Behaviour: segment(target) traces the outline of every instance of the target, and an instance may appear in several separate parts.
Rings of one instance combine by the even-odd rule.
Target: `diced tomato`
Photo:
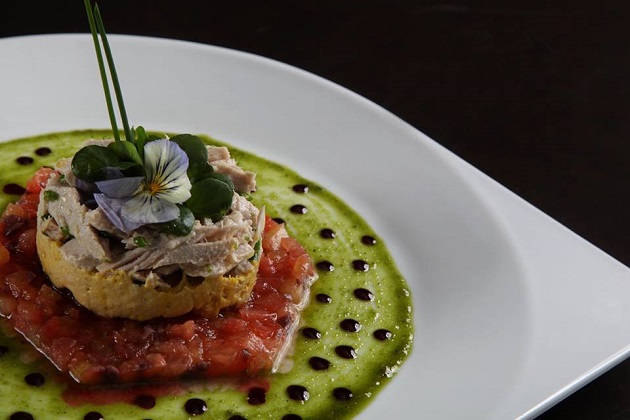
[[[174,319],[160,319],[143,322],[113,318],[101,318],[79,306],[69,297],[53,288],[41,270],[35,248],[36,212],[40,193],[53,170],[43,168],[27,184],[27,191],[16,204],[9,205],[0,220],[0,315],[7,317],[9,324],[52,361],[55,366],[82,384],[97,384],[105,382],[131,382],[155,379],[174,379],[182,376],[199,375],[213,377],[230,376],[251,377],[271,368],[289,339],[289,332],[298,318],[297,304],[303,299],[314,271],[309,256],[297,241],[289,237],[283,225],[267,217],[262,242],[263,248],[257,280],[251,297],[242,307],[225,309],[215,318],[204,318],[193,313]]]

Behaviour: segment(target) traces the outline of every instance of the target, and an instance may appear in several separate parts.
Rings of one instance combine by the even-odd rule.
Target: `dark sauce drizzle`
[[[358,288],[353,291],[356,298],[357,298],[364,301],[370,301],[374,300],[374,296],[371,291],[368,290],[364,288]]]
[[[335,232],[331,229],[329,228],[325,228],[320,231],[320,236],[325,239],[334,239],[336,236]]]
[[[362,235],[361,242],[365,245],[372,246],[376,244],[376,242],[377,242],[375,238],[369,235],[364,235],[363,237]]]
[[[52,151],[50,148],[46,147],[41,147],[35,150],[35,154],[39,156],[46,156],[53,152]]]
[[[309,392],[304,386],[298,385],[291,385],[287,387],[287,394],[292,400],[301,401],[303,402],[308,400],[310,396]]]
[[[342,387],[338,387],[333,390],[333,395],[337,400],[342,401],[347,401],[353,398],[353,395],[351,391],[347,388]]]
[[[85,420],[104,420],[104,418],[102,414],[98,412],[94,411],[90,411],[92,412],[88,412],[83,418]]]
[[[358,332],[361,328],[361,324],[357,321],[353,319],[344,319],[344,320],[340,322],[340,327],[344,330],[350,332]]]
[[[306,327],[301,330],[303,336],[310,339],[320,339],[321,337],[321,333],[317,329],[310,327]]]
[[[356,351],[353,347],[346,345],[340,345],[335,348],[335,350],[336,354],[340,357],[346,359],[355,359],[357,356]]]
[[[33,163],[34,161],[35,160],[31,157],[27,156],[21,156],[16,159],[16,162],[21,165],[29,165]]]
[[[363,260],[358,259],[352,261],[352,265],[355,271],[367,272],[370,268],[368,263],[367,262]]]
[[[133,403],[133,404],[145,409],[149,409],[153,408],[156,404],[156,401],[154,397],[150,395],[142,394],[134,398]]]
[[[27,412],[23,411],[19,411],[14,413],[8,418],[11,420],[34,420],[34,416],[31,414]]]
[[[282,420],[302,420],[302,417],[296,414],[287,414],[282,417]]]
[[[208,408],[206,403],[204,400],[197,398],[192,398],[187,400],[184,406],[186,412],[194,416],[203,414]]]
[[[316,295],[316,300],[319,302],[324,304],[328,304],[332,302],[332,298],[328,295],[324,293],[320,293]]]
[[[292,206],[291,205],[290,210],[291,212],[297,214],[305,214],[308,212],[308,208],[307,210],[306,206],[300,204],[296,204]]]
[[[279,217],[274,217],[272,220],[279,224],[285,224],[285,220]]]
[[[5,184],[3,187],[3,191],[5,194],[14,195],[22,195],[26,190],[25,188],[17,184],[13,183],[8,183],[10,184]]]
[[[377,340],[384,341],[390,340],[393,336],[393,335],[390,330],[384,329],[379,329],[375,331],[374,331],[373,335]]]
[[[45,377],[40,373],[35,372],[37,373],[31,373],[25,376],[24,380],[28,385],[36,387],[39,387],[45,384]]]
[[[326,359],[316,356],[314,356],[309,359],[309,364],[313,370],[327,370],[330,366],[330,362]]]
[[[3,345],[0,345],[0,357],[4,356],[5,355],[9,352],[9,348]]]
[[[297,193],[306,193],[309,191],[309,187],[307,185],[301,184],[297,184],[292,187],[292,190]]]
[[[335,267],[334,266],[330,261],[324,260],[316,263],[316,268],[320,271],[325,271],[330,272],[334,271]]]
[[[264,389],[259,387],[254,387],[249,390],[248,394],[247,401],[250,405],[260,405],[265,403],[266,401],[266,394]]]

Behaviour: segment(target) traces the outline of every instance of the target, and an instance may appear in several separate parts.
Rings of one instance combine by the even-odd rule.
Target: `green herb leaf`
[[[142,236],[136,236],[132,238],[137,247],[145,247],[149,245],[148,241]]]
[[[233,182],[230,177],[224,174],[215,172],[208,172],[206,173],[201,175],[195,182],[199,182],[207,178],[211,178],[222,182],[226,184],[234,191],[234,186]]]
[[[194,226],[195,218],[191,210],[185,206],[179,205],[180,214],[178,218],[174,220],[154,225],[156,228],[162,232],[178,236],[185,236],[191,232]]]
[[[197,178],[205,173],[212,172],[212,168],[208,163],[208,155],[206,146],[199,137],[188,134],[180,134],[169,139],[179,145],[181,149],[185,152],[189,160],[189,164],[187,172],[189,179],[194,183]]]
[[[191,192],[191,197],[185,204],[193,213],[196,218],[210,218],[215,222],[221,219],[227,212],[230,208],[233,200],[234,189],[223,179],[216,176],[221,174],[212,173],[202,180],[192,185]]]
[[[46,201],[54,201],[59,199],[59,194],[56,192],[52,190],[45,190],[43,194],[43,199]]]
[[[126,162],[134,163],[140,165],[144,164],[136,148],[132,142],[112,142],[107,145],[107,148],[114,152],[119,160]]]
[[[79,150],[74,156],[71,165],[73,174],[78,178],[89,182],[93,182],[105,179],[106,171],[107,167],[114,167],[120,161],[114,152],[107,148],[95,145],[89,145]]]

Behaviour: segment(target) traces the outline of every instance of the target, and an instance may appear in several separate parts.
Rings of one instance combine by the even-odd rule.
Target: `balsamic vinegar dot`
[[[203,414],[208,408],[206,403],[204,400],[197,398],[192,398],[187,400],[184,406],[186,412],[194,416]]]
[[[326,359],[320,357],[314,356],[309,359],[309,365],[315,370],[327,370],[330,366],[330,362]]]
[[[292,206],[291,205],[290,210],[291,212],[297,214],[305,214],[308,212],[308,208],[307,210],[306,206],[300,204],[296,204]]]
[[[292,187],[292,190],[297,193],[306,193],[309,191],[309,187],[307,185],[301,184],[297,184]]]
[[[279,217],[274,217],[272,220],[279,224],[285,224],[285,220]]]
[[[14,195],[22,195],[26,190],[25,188],[17,184],[13,183],[8,183],[10,184],[5,184],[3,187],[3,191],[5,194]]]
[[[344,330],[350,332],[358,332],[361,328],[361,324],[357,321],[353,319],[344,319],[344,320],[340,322],[340,327]]]
[[[364,235],[363,237],[362,235],[361,242],[365,245],[372,246],[376,244],[376,239],[373,237],[369,235]]]
[[[33,415],[27,412],[23,411],[19,411],[14,413],[8,418],[11,420],[34,420],[34,419]]]
[[[379,329],[375,331],[374,331],[373,335],[377,340],[384,341],[390,340],[393,336],[393,335],[389,330],[385,329]]]
[[[374,300],[374,296],[371,291],[368,290],[363,288],[358,288],[353,291],[356,298],[357,298],[364,301],[370,301]]]
[[[355,359],[357,356],[356,351],[353,347],[346,345],[340,345],[335,348],[335,351],[338,356],[345,359]]]
[[[133,404],[145,409],[149,409],[153,408],[156,404],[156,401],[154,397],[149,395],[143,394],[135,397],[133,401]]]
[[[21,156],[16,159],[16,162],[21,165],[28,165],[33,163],[34,161],[34,159],[30,157],[26,156]]]
[[[27,384],[31,386],[39,387],[45,384],[45,377],[40,373],[31,373],[27,375],[26,375],[24,379]]]
[[[366,261],[362,260],[353,260],[352,263],[353,268],[357,271],[360,271],[365,272],[369,270],[369,265]]]
[[[312,339],[319,339],[321,338],[321,334],[317,329],[310,327],[306,327],[302,329],[302,335],[307,338]]]
[[[247,401],[250,405],[260,405],[265,403],[266,401],[266,394],[264,389],[259,387],[254,387],[249,390],[248,394]]]
[[[320,236],[325,239],[334,239],[336,236],[335,232],[333,230],[328,228],[325,228],[320,231]]]
[[[35,150],[35,154],[39,156],[44,156],[49,155],[52,151],[50,148],[46,147],[41,147]]]
[[[0,345],[0,357],[4,356],[5,355],[9,352],[9,348],[3,345]]]
[[[347,388],[342,387],[338,387],[333,390],[333,394],[336,399],[340,401],[347,401],[353,398],[353,395],[351,391]]]
[[[316,268],[321,271],[325,271],[330,272],[334,271],[334,266],[330,261],[324,260],[316,263]]]
[[[323,293],[320,293],[316,295],[316,300],[321,303],[328,304],[332,302],[332,298],[328,295]]]
[[[302,417],[296,414],[287,414],[282,417],[282,420],[302,420]]]
[[[291,385],[287,387],[287,395],[292,399],[298,401],[306,401],[309,399],[310,395],[308,391],[304,386],[298,385]]]
[[[92,412],[88,412],[83,418],[83,420],[104,420],[104,418],[102,414],[98,412],[94,411],[90,411]]]

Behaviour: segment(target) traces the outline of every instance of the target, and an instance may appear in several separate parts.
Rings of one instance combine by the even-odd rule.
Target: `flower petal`
[[[127,200],[125,199],[110,198],[100,192],[93,195],[95,200],[105,215],[114,226],[124,232],[129,233],[143,225],[142,223],[136,223],[121,216],[121,211],[122,207]]]
[[[144,180],[144,177],[140,176],[141,177],[128,177],[98,181],[96,183],[100,191],[111,198],[121,198],[130,197],[136,193]]]
[[[162,139],[147,143],[144,148],[144,163],[147,176],[147,186],[153,195],[157,196],[161,200],[165,200],[172,203],[182,203],[190,198],[190,192],[191,184],[188,178],[187,173],[189,162],[188,156],[177,144],[166,139]]]
[[[130,199],[126,200],[121,209],[120,214],[122,218],[132,223],[137,223],[141,225],[153,223],[160,223],[170,221],[176,219],[179,215],[179,209],[176,204],[161,199],[145,191],[144,190]]]

